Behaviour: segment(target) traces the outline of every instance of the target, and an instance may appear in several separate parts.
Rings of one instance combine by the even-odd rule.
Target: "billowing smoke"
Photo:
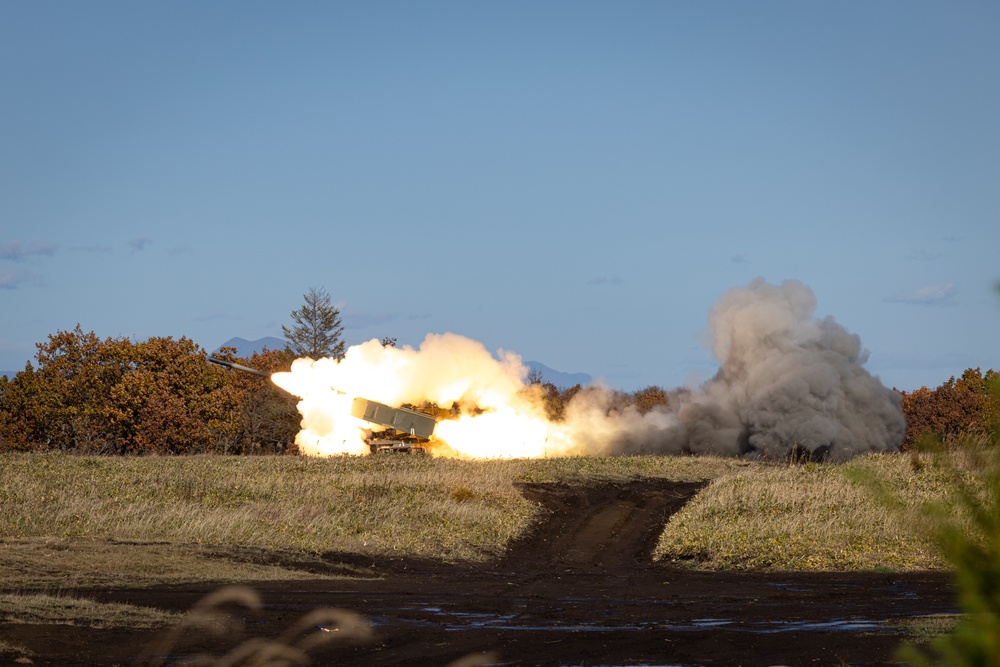
[[[452,408],[455,418],[438,421],[434,439],[436,453],[472,457],[553,456],[575,454],[656,453],[700,453],[780,459],[792,455],[841,461],[858,454],[899,449],[905,425],[898,396],[862,367],[868,357],[859,339],[830,318],[816,319],[814,293],[796,280],[775,286],[758,279],[746,287],[729,290],[711,310],[708,337],[720,371],[699,389],[670,391],[668,404],[643,412],[622,403],[616,393],[595,387],[579,393],[567,405],[563,421],[549,421],[539,389],[525,384],[527,370],[515,354],[501,352],[499,361],[479,343],[453,334],[429,335],[419,349],[383,347],[375,340],[349,349],[343,361],[298,359],[289,374],[276,374],[275,382],[302,398],[303,430],[296,441],[307,454],[367,453],[364,437],[370,426],[350,416],[350,401],[354,395],[393,405],[431,403]]]
[[[720,367],[716,375],[696,391],[675,393],[672,404],[643,416],[623,419],[622,430],[610,442],[610,451],[644,451],[706,453],[779,459],[791,454],[842,461],[858,454],[899,449],[905,426],[898,394],[884,386],[863,367],[868,355],[858,336],[850,333],[831,318],[814,318],[816,302],[812,291],[800,282],[790,280],[776,286],[757,279],[748,286],[728,291],[712,309],[709,320],[709,340]]]

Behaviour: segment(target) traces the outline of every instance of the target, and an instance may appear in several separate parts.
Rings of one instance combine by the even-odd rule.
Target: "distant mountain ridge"
[[[578,384],[584,387],[588,385],[592,382],[592,376],[585,373],[566,373],[554,370],[539,362],[535,361],[524,361],[523,363],[530,369],[541,373],[541,378],[543,383],[551,383],[561,389],[565,389],[570,388]]]
[[[287,342],[283,339],[271,336],[250,341],[240,337],[235,337],[228,340],[213,351],[213,354],[218,352],[223,347],[231,347],[236,348],[236,357],[249,358],[254,354],[263,352],[265,349],[273,351],[278,350],[282,350],[287,346]]]
[[[283,350],[287,344],[284,339],[270,336],[251,341],[240,337],[231,338],[214,350],[213,354],[218,352],[223,347],[231,347],[236,348],[236,357],[249,358],[255,353],[260,353],[266,350]],[[584,387],[592,382],[592,377],[585,373],[566,373],[555,370],[537,361],[524,361],[523,363],[531,370],[541,373],[543,382],[551,383],[562,390],[579,384]]]

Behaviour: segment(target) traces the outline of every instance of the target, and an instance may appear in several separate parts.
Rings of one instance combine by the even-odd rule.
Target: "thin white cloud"
[[[172,256],[177,256],[181,255],[194,254],[194,250],[192,246],[186,243],[181,243],[183,244],[178,244],[168,249],[168,254]]]
[[[343,325],[345,330],[357,330],[383,326],[399,320],[401,315],[398,313],[380,313],[360,311],[342,311],[342,317]]]
[[[931,305],[940,304],[947,301],[957,293],[957,286],[953,283],[946,283],[948,284],[924,286],[909,292],[900,293],[887,297],[885,301],[892,302],[925,305]]]
[[[18,261],[30,256],[41,255],[51,256],[54,252],[56,248],[55,244],[48,242],[40,242],[36,241],[25,244],[18,240],[0,243],[0,259],[4,259]]]
[[[129,246],[136,252],[142,251],[148,245],[152,243],[152,239],[148,237],[137,237],[129,240]]]
[[[937,259],[943,257],[942,253],[929,251],[922,248],[911,250],[907,257],[920,261],[928,261]]]
[[[0,272],[0,289],[16,289],[27,283],[38,284],[42,281],[39,276],[31,272],[18,269],[14,269]]]
[[[0,288],[7,289],[15,289],[20,284],[21,280],[17,271],[7,271],[3,272],[0,272]]]

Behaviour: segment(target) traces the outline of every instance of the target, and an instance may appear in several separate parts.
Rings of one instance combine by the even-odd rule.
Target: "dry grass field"
[[[627,457],[468,461],[411,456],[310,458],[302,457],[92,457],[57,454],[0,454],[0,621],[142,628],[169,624],[177,619],[159,610],[95,602],[77,591],[205,582],[214,584],[349,577],[350,570],[330,568],[324,554],[341,553],[480,563],[502,556],[507,544],[525,533],[540,516],[541,507],[520,495],[516,482],[580,485],[659,478],[675,481],[708,481],[704,489],[667,522],[653,557],[659,560],[696,569],[831,571],[909,571],[943,569],[946,563],[914,517],[925,502],[947,500],[956,471],[975,483],[975,469],[954,456],[947,467],[931,455],[901,454],[864,457],[845,464],[781,464],[706,457]],[[894,497],[899,506],[891,510],[865,479],[879,479],[883,494]],[[18,655],[20,648],[0,646],[0,655]]]
[[[658,477],[682,481],[711,480],[711,484],[668,523],[656,551],[656,558],[708,568],[764,568],[790,570],[918,570],[944,567],[940,556],[904,513],[891,511],[870,490],[852,480],[860,469],[880,477],[912,509],[947,492],[947,473],[919,455],[875,455],[840,465],[776,465],[710,457],[628,457],[498,461],[464,461],[405,456],[313,458],[295,457],[84,457],[55,454],[0,455],[0,589],[176,583],[194,580],[240,581],[315,576],[304,570],[284,571],[253,555],[278,551],[306,562],[333,551],[363,554],[396,554],[452,561],[481,561],[500,555],[509,541],[526,531],[538,509],[518,494],[514,481],[580,484]],[[218,561],[223,552],[243,554],[238,566]],[[124,548],[134,555],[126,561],[119,557]]]
[[[320,562],[322,553],[333,551],[375,555],[394,554],[451,561],[480,561],[499,555],[510,540],[523,533],[536,516],[537,507],[525,500],[512,484],[516,481],[562,481],[573,484],[655,477],[685,480],[712,478],[740,468],[735,460],[647,457],[495,461],[464,461],[405,456],[312,458],[298,457],[86,457],[57,454],[11,454],[0,456],[0,589],[136,586],[193,581],[246,581],[317,576],[306,568],[285,571],[268,563],[267,552],[282,552],[282,561]]]
[[[578,484],[658,477],[681,481],[712,480],[699,496],[668,522],[656,551],[656,558],[703,568],[808,570],[935,569],[944,565],[939,553],[904,512],[892,511],[867,488],[852,480],[859,472],[879,477],[912,509],[947,492],[948,474],[923,454],[866,456],[844,465],[780,465],[706,457],[629,457],[472,461],[403,456],[314,458],[294,457],[88,457],[57,454],[8,454],[0,457],[0,590],[149,585],[204,580],[226,582],[326,576],[320,566],[323,553],[394,554],[451,561],[483,561],[500,555],[509,541],[522,534],[536,517],[537,507],[518,494],[514,481]],[[291,570],[267,563],[276,560],[318,564]]]
[[[874,455],[843,465],[755,466],[715,479],[704,491],[669,521],[656,550],[656,558],[714,568],[848,571],[882,569],[901,571],[937,569],[945,566],[939,551],[911,518],[924,502],[944,498],[948,492],[948,474],[919,455]],[[902,497],[903,508],[891,508],[855,477],[873,475],[885,483],[889,491]]]

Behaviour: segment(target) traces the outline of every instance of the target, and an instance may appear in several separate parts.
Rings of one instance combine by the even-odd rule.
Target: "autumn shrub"
[[[299,423],[292,399],[258,376],[243,377],[206,362],[205,351],[188,338],[155,337],[138,343],[125,338],[100,339],[92,332],[83,332],[79,325],[72,331],[59,331],[37,346],[36,367],[29,365],[11,379],[0,379],[0,451],[44,451],[53,450],[107,454],[154,453],[158,454],[286,452],[290,447]],[[287,353],[267,352],[248,361],[269,371],[291,366]]]
[[[582,389],[581,385],[577,384],[572,387],[565,389],[560,388],[552,383],[542,383],[541,387],[544,392],[543,398],[546,410],[547,417],[552,421],[560,421],[564,419],[566,406]]]
[[[910,449],[925,436],[937,436],[957,443],[959,436],[987,434],[998,418],[998,410],[990,398],[990,387],[1000,382],[1000,374],[993,370],[982,373],[979,368],[968,369],[958,378],[953,377],[933,390],[923,387],[911,392],[901,392],[902,406],[907,426],[902,446],[904,450]]]
[[[669,405],[668,394],[662,387],[652,385],[637,391],[633,394],[633,399],[638,410],[642,415],[657,407]]]

